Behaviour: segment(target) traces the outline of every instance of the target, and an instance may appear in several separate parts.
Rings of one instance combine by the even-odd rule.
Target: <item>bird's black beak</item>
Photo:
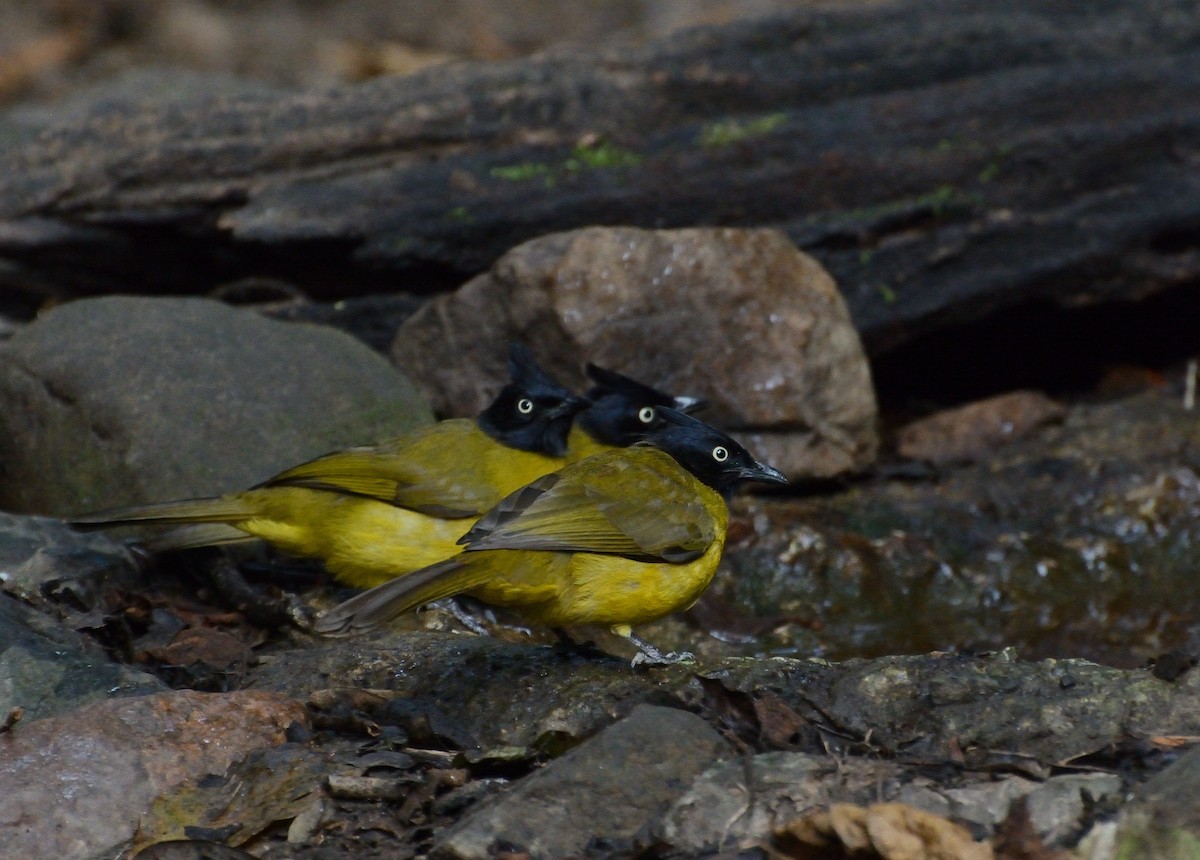
[[[575,415],[593,405],[593,401],[584,396],[573,396],[563,400],[560,404],[549,411],[548,416],[553,419]]]
[[[745,480],[764,483],[785,485],[789,483],[785,475],[774,467],[755,461],[752,466],[744,467],[739,470],[739,477]]]
[[[710,405],[708,401],[701,398],[688,396],[675,396],[673,399],[673,408],[681,412],[689,414],[705,410]]]

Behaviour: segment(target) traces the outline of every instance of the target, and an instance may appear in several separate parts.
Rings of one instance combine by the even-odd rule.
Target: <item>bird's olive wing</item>
[[[259,486],[297,486],[360,495],[440,518],[459,518],[479,515],[495,503],[496,490],[481,480],[476,470],[462,467],[472,459],[463,446],[478,441],[467,424],[459,429],[456,422],[443,422],[419,432],[374,446],[356,447],[327,454],[281,472]]]
[[[715,540],[719,523],[707,505],[725,503],[672,463],[666,470],[658,460],[667,456],[654,451],[655,462],[647,462],[647,454],[632,449],[595,456],[545,477],[510,495],[481,519],[461,541],[468,550],[519,549],[603,553],[654,561],[686,562],[701,556]]]

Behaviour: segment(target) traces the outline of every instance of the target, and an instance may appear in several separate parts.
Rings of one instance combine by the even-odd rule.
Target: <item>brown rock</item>
[[[899,433],[897,443],[898,452],[904,457],[939,462],[947,462],[978,459],[997,447],[1022,436],[1039,425],[1064,418],[1066,410],[1058,403],[1037,391],[1016,391],[940,412],[907,425]]]
[[[191,779],[223,771],[252,750],[282,743],[288,726],[307,721],[303,705],[278,694],[255,692],[216,694],[182,691],[91,704],[71,714],[23,723],[0,737],[0,820],[5,856],[73,858],[109,854],[133,837],[139,820],[156,796]]]
[[[798,251],[782,233],[772,230],[712,229],[650,230],[596,227],[542,237],[513,249],[490,270],[453,294],[431,301],[402,325],[391,351],[399,367],[422,381],[435,410],[448,414],[471,414],[483,408],[503,381],[505,344],[513,338],[528,343],[542,361],[569,382],[582,384],[581,367],[588,359],[673,391],[704,397],[714,404],[709,419],[741,431],[756,454],[792,475],[827,476],[865,466],[876,454],[876,405],[865,354],[834,281],[814,259]]]

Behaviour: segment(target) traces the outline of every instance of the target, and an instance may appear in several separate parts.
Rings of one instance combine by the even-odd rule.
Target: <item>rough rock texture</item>
[[[459,748],[536,745],[554,737],[584,738],[639,704],[681,700],[691,705],[704,699],[704,688],[716,684],[733,696],[771,692],[805,724],[822,725],[843,738],[869,738],[875,750],[938,761],[958,758],[974,768],[1020,756],[1044,763],[1071,761],[1129,737],[1200,734],[1200,673],[1189,672],[1171,684],[1144,670],[1120,670],[1080,660],[1016,661],[1005,656],[921,655],[828,663],[813,659],[726,659],[691,667],[673,667],[635,674],[623,660],[566,656],[549,647],[530,647],[487,638],[410,633],[332,644],[322,648],[278,653],[248,674],[248,686],[304,696],[315,689],[352,687],[386,691],[412,709],[422,709]]]
[[[788,752],[773,752],[733,761],[717,763],[702,774],[664,817],[658,832],[667,843],[684,850],[696,852],[748,847],[766,840],[774,828],[795,817],[834,802],[867,802],[880,796],[892,796],[896,788],[897,766],[890,762],[857,758],[840,762],[830,757]]]
[[[596,733],[639,704],[661,702],[658,690],[642,674],[630,672],[628,661],[594,655],[564,655],[549,647],[529,647],[487,637],[446,635],[422,631],[323,643],[321,648],[276,653],[265,658],[248,673],[247,685],[303,697],[314,690],[352,687],[393,691],[414,714],[421,714],[430,727],[426,730],[462,749],[539,745],[560,737],[577,740]]]
[[[128,666],[113,662],[98,645],[63,624],[28,607],[6,594],[0,594],[0,721],[14,708],[22,708],[24,720],[32,720],[65,712],[91,700],[141,695],[166,690],[165,685],[155,677]]]
[[[1123,810],[1115,840],[1116,849],[1113,856],[1146,858],[1150,860],[1192,860],[1200,856],[1200,806],[1197,801],[1200,796],[1200,749],[1193,747],[1174,763],[1142,785],[1134,794],[1133,803]]]
[[[1015,800],[1026,797],[1034,832],[1049,844],[1064,844],[1087,813],[1086,806],[1108,800],[1123,789],[1120,776],[1102,773],[1055,776],[1041,782],[1018,776],[963,772],[955,778],[941,780],[906,769],[902,763],[866,756],[836,758],[830,755],[779,751],[716,764],[702,774],[664,817],[656,833],[676,849],[699,853],[752,847],[768,840],[773,830],[798,817],[842,803],[900,802],[972,827],[976,832],[993,833],[1006,819]]]
[[[107,857],[134,835],[138,820],[159,793],[210,773],[219,774],[250,751],[283,742],[288,727],[307,723],[303,707],[281,696],[250,692],[211,694],[183,691],[91,704],[71,714],[18,724],[12,731],[0,735],[0,828],[4,833],[4,852],[13,857],[89,858],[107,851]]]
[[[391,352],[397,364],[423,380],[423,390],[440,413],[471,414],[483,408],[502,382],[504,346],[512,338],[528,343],[548,367],[579,367],[586,359],[676,392],[700,396],[712,401],[711,419],[738,430],[755,453],[791,475],[828,476],[863,467],[874,457],[876,406],[865,353],[834,282],[815,260],[796,250],[782,233],[768,230],[700,229],[649,231],[630,228],[593,228],[539,238],[509,252],[488,272],[452,294],[433,300],[402,324]]]
[[[706,766],[732,752],[720,735],[698,716],[677,709],[639,705],[631,714],[475,811],[439,839],[431,855],[435,858],[473,860],[492,857],[496,843],[507,843],[527,852],[531,858],[555,858],[581,855],[593,839],[603,840],[610,846],[625,844],[665,811]]]
[[[57,519],[0,513],[0,589],[53,614],[67,610],[85,613],[102,606],[103,589],[113,586],[136,589],[145,583],[138,561],[126,546],[103,534],[79,532]]]
[[[102,507],[218,493],[248,486],[291,464],[335,448],[395,435],[431,419],[427,408],[408,381],[374,353],[347,335],[321,327],[279,323],[208,300],[112,297],[65,304],[50,311],[8,340],[0,350],[0,459],[6,467],[0,485],[0,507],[13,511],[68,515]]]

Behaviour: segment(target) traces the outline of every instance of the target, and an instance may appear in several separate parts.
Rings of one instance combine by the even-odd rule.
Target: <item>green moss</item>
[[[1116,860],[1170,860],[1200,860],[1200,839],[1191,833],[1181,828],[1151,827],[1144,829],[1134,829],[1130,832],[1125,832],[1120,835],[1116,853]]]
[[[629,168],[639,166],[645,158],[630,150],[620,148],[606,141],[599,141],[593,144],[580,144],[573,148],[571,155],[564,163],[564,169],[571,172],[598,169]]]
[[[886,305],[891,305],[897,300],[897,294],[892,288],[885,284],[879,284],[877,290]]]
[[[474,217],[470,212],[466,206],[457,206],[447,212],[445,218],[449,221],[461,224],[468,225],[474,223]]]
[[[522,164],[492,167],[489,174],[494,178],[512,181],[524,181],[542,179],[547,187],[553,187],[558,179],[566,175],[601,169],[624,169],[639,166],[645,158],[636,152],[622,148],[603,140],[581,143],[572,148],[568,156],[559,164],[530,162]]]
[[[555,169],[550,165],[542,163],[526,163],[515,165],[491,167],[490,175],[495,178],[513,181],[525,181],[542,177],[552,178]]]
[[[707,125],[702,129],[696,141],[705,148],[718,148],[767,135],[783,123],[788,116],[784,113],[773,113],[751,121],[743,122],[731,119]]]
[[[944,184],[931,191],[914,197],[907,197],[852,211],[847,216],[852,219],[870,221],[911,212],[922,209],[928,209],[934,216],[940,216],[957,207],[969,205],[974,200],[971,196],[960,191],[951,185]]]

